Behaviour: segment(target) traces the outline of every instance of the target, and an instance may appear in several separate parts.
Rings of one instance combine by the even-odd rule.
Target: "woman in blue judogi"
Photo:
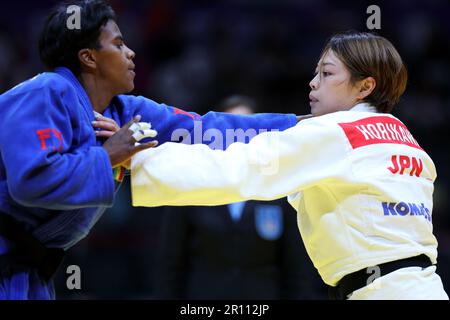
[[[66,6],[61,6],[53,11],[46,20],[39,44],[41,59],[50,70],[20,84],[0,96],[0,255],[0,299],[54,299],[54,289],[51,279],[65,251],[85,237],[107,207],[111,206],[123,172],[120,165],[138,151],[155,145],[151,144],[134,145],[136,141],[126,127],[102,144],[92,126],[95,111],[115,120],[120,127],[139,114],[142,122],[150,122],[158,134],[159,144],[170,141],[175,131],[193,133],[195,123],[201,123],[201,133],[211,129],[218,129],[224,136],[227,129],[274,129],[283,130],[296,124],[297,118],[293,115],[265,114],[250,116],[241,116],[211,112],[202,116],[158,103],[143,97],[121,95],[134,89],[134,52],[125,45],[112,9],[102,1],[95,0],[74,3],[80,7],[81,29],[70,29],[66,27],[68,15]],[[193,142],[207,143],[200,140]]]

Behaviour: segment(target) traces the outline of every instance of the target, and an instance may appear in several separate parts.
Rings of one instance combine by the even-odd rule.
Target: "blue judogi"
[[[53,72],[42,73],[18,85],[0,96],[0,214],[8,214],[21,223],[38,240],[47,247],[68,249],[85,237],[107,207],[112,206],[116,188],[108,155],[97,140],[91,123],[94,119],[93,108],[85,91],[75,76],[66,68],[58,68]],[[157,141],[161,144],[171,140],[173,132],[179,128],[192,133],[196,121],[201,123],[201,130],[218,129],[225,137],[227,129],[240,128],[244,130],[251,128],[255,129],[284,130],[296,124],[296,115],[268,114],[244,116],[210,112],[203,116],[154,102],[146,98],[120,94],[114,98],[103,114],[113,119],[121,126],[140,113],[143,122],[151,122],[154,129],[158,131]],[[14,273],[6,277],[0,269],[0,299],[54,299],[53,283],[43,281],[34,269]],[[13,245],[0,235],[0,255],[9,252]],[[193,141],[203,143],[211,141]]]

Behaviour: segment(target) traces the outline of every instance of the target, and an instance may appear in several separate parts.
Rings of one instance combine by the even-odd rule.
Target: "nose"
[[[310,88],[314,90],[318,89],[319,84],[318,75],[319,77],[318,73],[310,82],[309,84]]]
[[[134,51],[127,47],[127,55],[128,59],[132,60],[134,59],[136,54],[135,53]]]

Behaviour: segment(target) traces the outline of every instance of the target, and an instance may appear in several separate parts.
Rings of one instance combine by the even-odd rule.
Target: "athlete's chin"
[[[313,116],[317,116],[321,114],[319,114],[320,109],[317,105],[317,102],[310,102],[311,109],[311,113]]]
[[[129,93],[134,90],[135,87],[134,82],[135,76],[135,72],[131,70],[128,70],[127,74],[124,75],[123,78],[122,82],[124,91],[124,93]]]
[[[125,87],[123,94],[124,92],[124,94],[129,93],[134,90],[135,86],[134,87],[134,82],[132,82],[128,83]]]
[[[311,109],[311,114],[314,116],[321,116],[329,113],[334,112],[332,108],[328,105],[325,105],[317,101],[317,102],[310,103]]]

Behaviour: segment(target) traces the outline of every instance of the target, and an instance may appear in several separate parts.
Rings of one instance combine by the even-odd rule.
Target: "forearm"
[[[43,164],[38,161],[34,164],[31,160],[26,164],[13,166],[11,170],[16,168],[14,176],[7,182],[11,195],[15,201],[26,206],[60,210],[65,210],[86,207],[104,206],[111,205],[114,197],[114,185],[111,166],[106,152],[100,147],[94,147],[84,151],[71,154],[55,154],[50,164]]]
[[[205,146],[201,145],[190,146],[186,145],[169,143],[149,152],[139,154],[132,159],[132,185],[133,205],[137,206],[186,205],[219,205],[252,199],[259,200],[270,200],[282,197],[294,191],[299,183],[294,177],[289,176],[297,164],[289,159],[292,155],[288,143],[279,141],[278,133],[273,132],[269,134],[263,134],[248,144],[238,143],[232,144],[226,151],[212,150]]]
[[[131,174],[133,206],[188,205],[219,205],[247,200],[271,200],[283,197],[318,183],[326,179],[341,179],[349,174],[344,150],[340,145],[336,129],[331,129],[319,121],[306,122],[283,132],[269,132],[260,134],[247,144],[234,143],[225,151],[210,149],[203,145],[188,145],[169,143],[137,155],[133,158]]]

